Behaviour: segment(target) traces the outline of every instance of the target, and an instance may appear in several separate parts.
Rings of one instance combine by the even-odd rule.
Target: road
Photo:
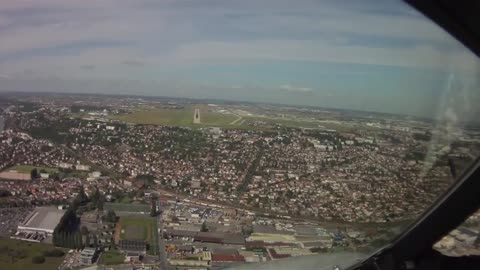
[[[237,118],[228,124],[233,125],[234,125],[241,120],[242,120],[242,116],[235,114],[237,117]]]
[[[159,255],[160,265],[160,269],[167,269],[167,259],[165,245],[165,241],[163,237],[163,225],[162,214],[159,214],[157,219],[158,225],[157,223],[158,231],[158,243]],[[157,203],[158,209],[161,209],[159,200],[157,200]]]

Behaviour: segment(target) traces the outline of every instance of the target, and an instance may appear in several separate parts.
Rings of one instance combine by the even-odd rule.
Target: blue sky
[[[0,91],[52,91],[133,94],[225,99],[319,106],[431,116],[438,112],[438,100],[444,100],[449,77],[461,81],[464,100],[478,85],[478,59],[442,30],[399,1],[326,1],[244,0],[240,1],[220,0],[68,0],[17,0],[0,2]]]

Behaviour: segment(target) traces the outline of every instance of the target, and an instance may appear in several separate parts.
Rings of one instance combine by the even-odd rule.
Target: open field
[[[276,118],[257,116],[242,116],[227,113],[213,112],[214,109],[205,105],[200,105],[196,106],[190,106],[180,109],[141,109],[132,113],[112,116],[113,119],[119,120],[130,123],[141,124],[149,124],[175,126],[192,127],[206,127],[213,126],[225,128],[251,129],[260,130],[269,130],[275,126],[279,126],[295,128],[318,128],[333,129],[342,132],[347,132],[352,131],[353,127],[339,122],[337,123],[330,121],[318,121],[307,119],[284,117],[286,118]],[[195,108],[199,108],[201,113],[201,124],[194,124],[193,119]],[[258,121],[266,124],[255,125],[251,124]]]
[[[128,216],[124,216],[126,217],[121,217],[119,222],[121,227],[120,239],[139,240],[140,239],[149,241],[151,238],[152,224],[154,220],[152,218],[146,217]]]
[[[54,173],[59,171],[55,168],[44,167],[40,166],[26,165],[16,165],[5,170],[8,171],[16,171],[20,173],[30,173],[32,169],[37,168],[38,171],[44,170],[48,173]]]
[[[212,108],[204,105],[197,106],[190,106],[180,109],[150,109],[140,110],[129,114],[117,115],[112,117],[115,119],[131,123],[140,124],[153,124],[157,125],[180,126],[194,127],[217,126],[224,126],[237,119],[237,116],[230,114],[225,114],[217,112],[211,112]],[[199,124],[193,124],[193,119],[195,108],[200,109],[201,123]]]
[[[41,264],[32,264],[32,257],[37,256],[41,256],[44,251],[50,250],[54,248],[53,246],[39,243],[33,243],[10,239],[8,238],[0,238],[0,269],[17,270],[33,269],[40,270],[44,270],[57,269],[63,260],[63,257],[45,257],[45,262]],[[24,258],[20,258],[16,257],[12,260],[11,254],[23,254]]]
[[[98,263],[100,264],[109,265],[114,265],[121,264],[124,262],[125,258],[125,256],[120,252],[116,250],[111,250],[103,253],[100,258]]]
[[[148,242],[150,247],[148,253],[153,255],[157,253],[158,249],[157,236],[157,223],[155,218],[143,216],[127,216],[123,217],[120,217],[120,219],[116,229],[120,231],[117,235],[120,238],[115,240],[121,240],[125,239],[132,240],[144,240]]]

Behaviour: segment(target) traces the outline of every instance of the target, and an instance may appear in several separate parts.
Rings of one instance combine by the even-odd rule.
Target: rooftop
[[[19,226],[20,227],[26,227],[35,229],[53,231],[57,224],[58,224],[64,213],[65,212],[54,207],[37,207],[31,212]]]

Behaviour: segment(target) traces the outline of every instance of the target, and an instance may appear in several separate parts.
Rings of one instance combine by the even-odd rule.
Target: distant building
[[[81,219],[81,223],[96,224],[99,222],[100,218],[98,213],[96,212],[86,212],[82,214]]]
[[[234,208],[227,208],[223,210],[223,213],[225,217],[236,217],[237,213],[237,210]]]
[[[101,176],[101,172],[97,171],[95,171],[91,173],[90,172],[89,177],[95,178],[99,178]]]
[[[118,244],[119,248],[120,249],[125,252],[131,254],[145,255],[146,253],[146,245],[145,241],[141,240],[120,240]]]
[[[198,189],[201,187],[201,183],[200,180],[196,179],[192,179],[191,182],[191,188],[194,189]]]
[[[86,165],[83,165],[79,164],[75,166],[76,170],[83,171],[88,171],[90,170],[90,166]]]
[[[93,264],[96,260],[97,259],[98,251],[96,248],[91,248],[87,247],[82,250],[80,256],[80,263],[83,265],[89,265]]]
[[[58,167],[65,169],[71,169],[73,166],[74,165],[70,163],[60,162],[58,165]]]
[[[215,253],[211,255],[213,263],[214,262],[224,262],[228,263],[241,262],[245,262],[245,258],[241,255],[219,254],[215,254]]]

